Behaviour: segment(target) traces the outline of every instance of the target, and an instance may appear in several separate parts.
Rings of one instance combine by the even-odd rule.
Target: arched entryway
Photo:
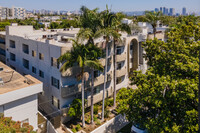
[[[133,71],[138,69],[139,63],[139,45],[137,39],[132,39],[129,45],[129,53],[128,51],[129,55],[129,62],[130,60],[129,65],[129,77],[132,72]]]

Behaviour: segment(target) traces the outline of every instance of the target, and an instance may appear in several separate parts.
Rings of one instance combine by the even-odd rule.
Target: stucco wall
[[[38,112],[37,105],[38,107],[37,100],[37,94],[21,99],[8,103],[4,105],[3,106],[4,110],[3,112],[5,117],[12,117],[13,120],[18,121],[22,121],[26,119],[30,120],[29,121],[29,124],[33,126],[35,130],[38,128],[37,125],[37,119],[38,121],[37,112]]]

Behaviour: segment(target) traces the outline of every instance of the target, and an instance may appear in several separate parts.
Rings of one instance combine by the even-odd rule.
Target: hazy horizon
[[[19,7],[23,7],[28,10],[32,10],[34,9],[39,10],[43,9],[50,10],[63,10],[72,11],[79,10],[82,5],[86,6],[91,9],[95,8],[99,8],[100,10],[104,10],[107,4],[112,10],[113,11],[122,11],[126,12],[133,11],[138,11],[153,10],[156,8],[164,7],[171,8],[175,8],[175,11],[179,13],[181,12],[183,7],[187,7],[187,12],[189,13],[193,12],[200,13],[200,0],[139,0],[141,1],[135,0],[72,0],[74,1],[66,0],[33,0],[5,0],[1,0],[0,2],[0,6],[10,7],[14,6]]]

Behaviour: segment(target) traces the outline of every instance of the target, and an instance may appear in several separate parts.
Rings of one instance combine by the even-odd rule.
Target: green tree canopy
[[[135,71],[131,77],[132,84],[136,84],[139,89],[132,90],[126,89],[120,90],[117,98],[119,102],[118,107],[118,112],[125,113],[128,119],[136,123],[139,123],[142,128],[146,128],[150,132],[173,132],[177,133],[192,132],[198,132],[198,73],[199,66],[198,64],[199,60],[200,32],[200,25],[193,22],[189,22],[187,23],[182,23],[170,29],[171,30],[167,33],[168,37],[167,43],[156,39],[154,40],[148,40],[143,45],[146,52],[145,57],[148,61],[148,64],[150,67],[145,74]]]
[[[27,123],[23,123],[23,125],[21,122],[17,121],[17,122],[12,120],[12,118],[10,117],[4,117],[1,113],[0,115],[0,132],[3,133],[33,133],[33,127]]]

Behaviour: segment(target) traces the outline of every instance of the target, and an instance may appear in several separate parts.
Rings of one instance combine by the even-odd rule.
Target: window
[[[59,64],[56,58],[52,57],[51,58],[51,66],[53,66],[59,68]]]
[[[32,50],[32,56],[35,57],[36,57],[36,51]]]
[[[28,69],[29,69],[29,61],[25,59],[23,59],[23,66]]]
[[[32,72],[36,74],[36,68],[34,67],[32,67]]]
[[[27,54],[29,54],[29,46],[25,44],[23,44],[22,47],[23,52]]]
[[[39,54],[39,58],[40,60],[44,60],[44,54],[40,53]]]
[[[98,86],[94,88],[94,94],[96,94],[100,93],[100,87]]]
[[[16,57],[15,54],[11,53],[10,54],[10,60],[15,61],[16,61]]]
[[[44,72],[40,70],[39,71],[39,76],[43,78],[44,78]]]
[[[55,98],[57,97],[52,96],[52,104],[59,109],[60,108],[59,105],[60,107],[60,103],[59,99]]]
[[[6,54],[5,50],[0,48],[0,55],[1,55],[5,56]]]
[[[10,48],[15,48],[15,41],[10,40]]]
[[[120,70],[122,67],[122,62],[118,62],[117,65],[117,70]]]
[[[94,70],[94,78],[101,76],[100,75],[100,71],[96,70],[95,72]]]
[[[123,81],[123,77],[117,77],[117,84],[119,84]]]
[[[53,86],[59,89],[59,80],[53,77],[51,77],[51,82],[52,86]]]
[[[139,42],[139,64],[143,65],[143,51],[144,51],[142,47],[142,42]]]
[[[130,50],[133,50],[133,44],[130,45]]]
[[[122,47],[121,46],[117,46],[117,55],[120,55],[122,52]]]
[[[107,59],[107,65],[110,66],[112,62],[111,57]]]

